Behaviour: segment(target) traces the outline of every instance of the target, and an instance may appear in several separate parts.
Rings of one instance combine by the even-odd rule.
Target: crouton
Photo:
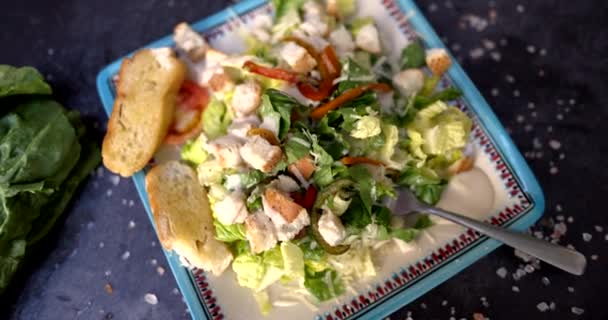
[[[285,43],[280,51],[280,55],[283,60],[296,72],[301,73],[306,73],[310,71],[317,65],[316,61],[306,50],[306,49],[292,42]]]
[[[446,73],[451,66],[452,62],[450,57],[445,49],[441,48],[436,48],[434,49],[427,50],[426,55],[426,63],[429,68],[433,74],[433,75],[437,76],[441,76]]]
[[[419,69],[411,68],[413,69],[407,69],[397,73],[394,75],[392,80],[395,87],[399,90],[401,94],[407,97],[414,95],[422,89],[424,85],[424,73]]]
[[[250,138],[240,150],[240,154],[243,160],[251,167],[267,173],[271,171],[278,162],[282,159],[283,154],[280,147],[271,145],[266,139],[256,135]]]
[[[248,216],[245,220],[246,237],[249,242],[252,252],[257,254],[275,247],[277,240],[273,224],[269,217],[262,212],[258,212]]]
[[[246,116],[251,114],[255,112],[260,104],[261,100],[262,88],[256,81],[249,81],[244,83],[240,84],[235,87],[234,94],[231,103],[232,108],[235,112],[237,117]]]

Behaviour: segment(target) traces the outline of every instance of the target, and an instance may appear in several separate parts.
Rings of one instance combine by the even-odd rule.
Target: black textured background
[[[493,319],[607,319],[606,296],[608,289],[608,219],[604,207],[608,191],[608,172],[605,168],[608,146],[604,129],[608,110],[608,35],[607,2],[550,0],[522,1],[417,1],[420,7],[496,112],[529,162],[545,191],[547,208],[544,220],[561,215],[572,218],[562,244],[571,244],[590,258],[588,272],[582,277],[571,276],[546,265],[516,282],[510,275],[524,262],[514,257],[512,248],[501,248],[393,315],[390,319],[471,319],[475,311]],[[130,180],[115,180],[106,170],[99,170],[89,181],[63,222],[34,257],[15,285],[0,301],[0,319],[189,319],[151,227]],[[195,21],[227,6],[228,1],[126,0],[85,1],[81,0],[23,0],[2,2],[0,13],[0,63],[36,66],[51,83],[58,100],[68,107],[80,110],[100,139],[106,118],[95,89],[95,76],[104,65],[144,44],[168,34],[179,20]],[[154,306],[145,303],[143,297],[147,292],[156,294],[160,303]],[[555,303],[555,310],[542,312],[536,308],[540,302]],[[487,26],[470,23],[472,17],[480,17],[490,22]],[[504,280],[495,272],[503,266],[510,272]],[[573,305],[585,310],[581,316],[570,312]],[[562,145],[557,150],[548,146],[552,139]],[[111,295],[103,289],[110,282],[114,289]],[[583,232],[593,235],[590,241],[583,241]],[[551,281],[548,285],[540,281],[544,276]],[[160,276],[158,266],[168,269]],[[514,292],[511,286],[517,286],[521,292]],[[127,250],[131,256],[121,259]]]

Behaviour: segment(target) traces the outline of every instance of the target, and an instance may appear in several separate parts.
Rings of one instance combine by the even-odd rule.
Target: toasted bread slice
[[[215,231],[206,192],[204,188],[199,184],[195,171],[187,165],[176,161],[170,161],[159,165],[150,170],[146,176],[146,185],[159,239],[164,248],[168,250],[174,250],[192,266],[210,271],[214,274],[219,275],[228,267],[233,257],[226,244],[215,239]]]
[[[427,51],[426,54],[426,63],[433,75],[437,76],[441,76],[448,71],[452,64],[451,59],[446,50],[442,48],[435,48]]]
[[[145,49],[138,52],[131,58],[127,58],[123,61],[119,75],[116,98],[102,147],[103,164],[110,170],[123,176],[130,176],[144,167],[150,160],[166,135],[172,120],[175,107],[177,94],[186,74],[186,68],[183,62],[176,58],[174,51],[168,48],[159,49]]]

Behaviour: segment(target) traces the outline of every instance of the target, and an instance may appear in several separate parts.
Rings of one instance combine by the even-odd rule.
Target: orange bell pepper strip
[[[316,108],[310,113],[311,118],[315,120],[319,120],[329,112],[340,107],[343,104],[356,98],[367,91],[374,90],[384,92],[389,92],[393,89],[389,85],[382,83],[372,83],[370,84],[365,84],[348,90],[343,93],[339,96]]]

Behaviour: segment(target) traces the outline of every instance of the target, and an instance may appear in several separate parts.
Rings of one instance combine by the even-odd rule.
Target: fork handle
[[[470,218],[459,214],[433,207],[425,207],[421,211],[438,216],[445,219],[477,231],[490,237],[500,241],[512,247],[522,251],[556,267],[576,275],[583,275],[586,265],[586,260],[585,256],[578,252],[531,236],[523,233],[512,231]]]

